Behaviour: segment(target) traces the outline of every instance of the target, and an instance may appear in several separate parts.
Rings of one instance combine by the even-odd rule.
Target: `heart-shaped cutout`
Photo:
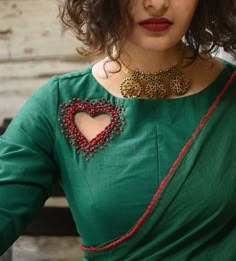
[[[92,116],[86,112],[77,112],[74,117],[74,121],[76,126],[83,135],[89,142],[95,138],[111,123],[111,119],[109,115],[107,114],[101,114],[94,116]]]
[[[86,160],[87,161],[97,153],[98,149],[103,150],[113,138],[121,133],[125,124],[124,111],[124,106],[115,104],[114,106],[111,102],[101,98],[97,100],[87,100],[89,99],[82,100],[79,98],[73,98],[67,103],[60,104],[60,118],[57,120],[60,122],[61,132],[68,140],[70,145],[74,146],[78,154],[82,153]]]

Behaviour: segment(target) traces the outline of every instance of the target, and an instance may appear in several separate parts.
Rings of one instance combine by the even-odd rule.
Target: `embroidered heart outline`
[[[123,130],[123,126],[126,124],[124,116],[124,108],[123,104],[119,105],[112,105],[111,102],[106,100],[102,98],[95,100],[91,100],[87,99],[83,100],[79,98],[73,98],[67,103],[60,104],[60,118],[57,119],[60,123],[61,131],[69,141],[69,144],[75,147],[78,155],[82,152],[87,162],[96,154],[99,149],[103,150],[105,146],[107,146],[110,141],[112,141],[115,136],[120,134]],[[93,118],[102,113],[110,115],[110,123],[95,137],[89,141],[86,138],[75,124],[75,115],[80,112],[85,112],[89,114]]]

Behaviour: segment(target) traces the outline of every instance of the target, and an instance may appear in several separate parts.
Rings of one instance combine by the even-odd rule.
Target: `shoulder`
[[[93,85],[92,77],[91,72],[91,65],[79,71],[77,71],[71,72],[60,75],[56,75],[49,79],[46,83],[39,87],[33,95],[35,97],[39,99],[42,97],[51,96],[57,97],[62,95],[62,96],[66,94],[69,95],[71,94],[73,96],[76,92],[76,94],[80,93],[81,95],[81,91],[85,88],[83,88],[84,86]]]
[[[227,85],[231,84],[235,85],[236,83],[236,64],[233,63],[223,59],[217,59],[219,64],[219,61],[222,65],[222,69],[221,69],[219,74],[217,78],[222,79],[217,82],[221,83],[219,84],[224,86]]]
[[[235,104],[236,94],[236,64],[224,60],[225,69],[224,69],[223,73],[224,85],[224,90],[227,90],[225,95],[229,101],[230,99],[234,105]]]
[[[16,116],[20,119],[23,117],[25,122],[25,118],[29,117],[33,118],[38,117],[43,117],[51,120],[53,119],[57,119],[57,116],[60,105],[65,102],[68,102],[71,98],[86,95],[85,90],[90,88],[85,88],[85,85],[93,85],[88,82],[91,82],[91,78],[90,71],[91,71],[90,66],[77,72],[72,72],[60,75],[56,75],[51,78],[36,90],[33,94],[25,103],[18,112]]]
[[[91,71],[92,67],[92,65],[90,65],[86,67],[79,71],[75,71],[67,73],[60,75],[55,76],[55,77],[59,83],[60,84],[81,84],[81,81],[83,81],[92,77]]]
[[[81,70],[54,76],[36,90],[33,94],[32,98],[40,103],[42,108],[58,108],[62,103],[66,103],[70,100],[74,98],[87,99],[97,99],[103,96],[103,90],[99,85],[95,78],[93,76],[91,70],[93,65],[89,65],[89,66]]]
[[[221,60],[224,62],[225,66],[226,66],[232,70],[232,71],[236,71],[236,60],[234,63],[226,60]]]
[[[234,85],[236,89],[236,64],[228,61],[224,61],[225,67],[224,73],[225,71],[225,73],[228,77],[228,82]]]

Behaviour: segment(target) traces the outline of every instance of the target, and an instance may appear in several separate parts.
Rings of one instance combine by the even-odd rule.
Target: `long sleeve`
[[[56,164],[53,157],[53,149],[54,140],[53,123],[55,116],[52,108],[56,106],[55,101],[54,104],[51,103],[52,97],[48,90],[52,89],[56,82],[52,80],[47,83],[46,88],[42,88],[37,94],[30,98],[15,117],[5,133],[0,138],[0,254],[4,253],[10,246],[22,233],[26,227],[43,206],[46,200],[51,195],[52,186],[55,181],[58,172]]]

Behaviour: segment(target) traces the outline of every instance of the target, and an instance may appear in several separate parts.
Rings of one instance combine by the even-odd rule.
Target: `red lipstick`
[[[167,30],[173,23],[169,20],[166,18],[149,18],[151,19],[147,19],[139,23],[139,25],[143,27],[145,29],[154,32],[161,32]]]

